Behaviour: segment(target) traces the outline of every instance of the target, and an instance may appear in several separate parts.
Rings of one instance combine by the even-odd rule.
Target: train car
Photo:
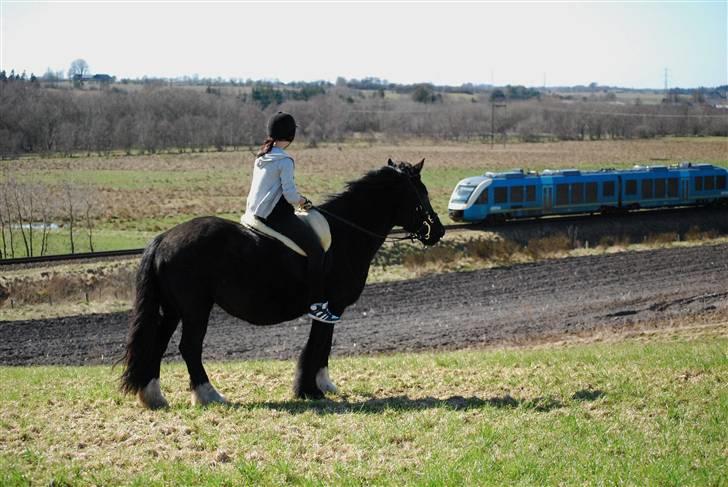
[[[674,166],[637,166],[626,170],[604,169],[597,171],[581,171],[576,169],[548,170],[538,173],[519,170],[497,173],[487,173],[461,180],[455,188],[449,201],[448,212],[451,220],[466,222],[499,222],[511,219],[570,214],[620,212],[637,209],[716,204],[728,204],[727,169],[709,164],[685,162]]]

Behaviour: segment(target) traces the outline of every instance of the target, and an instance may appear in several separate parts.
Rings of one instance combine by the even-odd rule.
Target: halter
[[[395,167],[391,168],[404,176],[414,192],[419,202],[415,209],[421,219],[422,223],[417,231],[409,233],[403,237],[390,237],[387,235],[381,235],[364,228],[346,219],[321,208],[316,206],[312,207],[318,211],[337,220],[370,236],[392,242],[396,242],[404,240],[419,241],[423,242],[430,238],[432,226],[435,222],[435,218],[430,211],[428,211],[420,194],[414,186],[409,175],[403,173]]]

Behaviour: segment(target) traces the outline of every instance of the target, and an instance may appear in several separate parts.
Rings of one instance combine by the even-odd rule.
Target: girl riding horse
[[[298,192],[294,179],[295,164],[292,158],[284,151],[294,140],[297,126],[294,119],[290,114],[279,112],[268,121],[268,137],[258,153],[255,161],[251,185],[245,211],[250,213],[278,232],[290,238],[301,247],[307,256],[308,289],[310,306],[308,315],[313,319],[326,323],[334,324],[341,318],[328,310],[328,303],[324,299],[324,251],[318,238],[307,224],[294,215],[294,206],[304,209],[311,209],[312,203]]]
[[[130,321],[121,387],[123,391],[136,394],[143,405],[151,409],[168,405],[160,389],[160,364],[170,339],[181,319],[182,333],[179,348],[189,373],[193,405],[226,401],[210,383],[202,362],[202,350],[210,313],[215,304],[230,314],[255,325],[272,324],[294,319],[310,311],[308,296],[316,290],[310,289],[307,259],[275,240],[261,235],[239,224],[216,217],[200,217],[174,227],[158,236],[149,244],[142,256],[136,282],[136,296]],[[427,191],[420,177],[424,160],[415,165],[403,162],[396,164],[390,160],[387,165],[349,183],[347,189],[318,207],[329,222],[332,240],[324,269],[325,294],[328,298],[330,312],[337,317],[358,299],[364,287],[372,259],[394,226],[399,226],[427,246],[439,242],[445,231],[429,201]],[[309,338],[299,359],[293,393],[302,398],[322,398],[326,392],[337,390],[328,376],[328,360],[332,345],[333,325],[313,318]]]

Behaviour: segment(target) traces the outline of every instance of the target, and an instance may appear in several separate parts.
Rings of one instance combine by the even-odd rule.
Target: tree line
[[[704,98],[675,95],[664,103],[619,102],[614,93],[593,92],[589,97],[564,99],[529,88],[511,86],[487,90],[480,88],[453,92],[428,84],[411,85],[405,90],[392,90],[382,82],[297,83],[286,85],[259,82],[248,85],[171,86],[163,84],[116,84],[104,88],[86,89],[55,88],[44,84],[41,79],[15,76],[0,78],[0,156],[5,158],[23,154],[49,154],[108,153],[112,151],[139,152],[224,150],[260,144],[265,136],[265,121],[274,111],[283,110],[294,114],[299,122],[299,137],[311,145],[355,137],[396,139],[418,137],[448,140],[487,139],[493,132],[527,141],[548,139],[573,140],[623,139],[668,136],[728,136],[728,117],[725,110],[705,102]]]

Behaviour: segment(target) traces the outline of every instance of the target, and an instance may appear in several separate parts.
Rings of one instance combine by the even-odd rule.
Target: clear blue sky
[[[94,73],[106,73],[122,77],[199,75],[205,77],[299,80],[376,77],[399,83],[428,82],[440,84],[480,83],[542,85],[545,79],[547,85],[601,84],[640,88],[664,86],[664,69],[668,68],[668,85],[686,87],[728,85],[728,10],[726,1],[707,2],[501,3],[314,3],[257,3],[29,2],[0,0],[0,68],[42,74],[49,68],[66,72],[72,60],[83,57]]]

